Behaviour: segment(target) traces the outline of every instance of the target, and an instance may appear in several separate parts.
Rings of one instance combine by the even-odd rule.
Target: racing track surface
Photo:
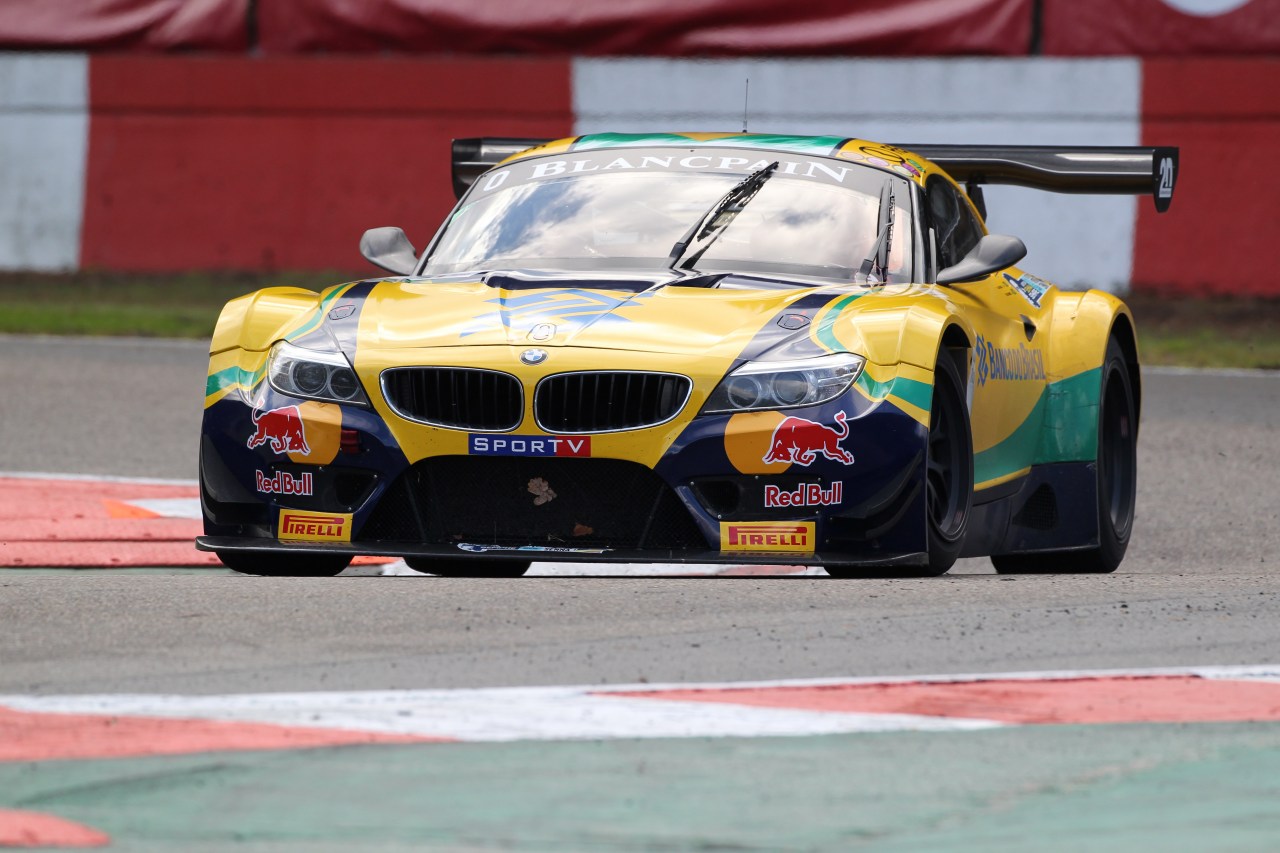
[[[43,576],[14,572],[0,575],[3,616],[1,691],[197,690],[356,688],[747,679],[1025,669],[1263,663],[1280,659],[1280,463],[1280,375],[1159,372],[1145,375],[1138,516],[1130,552],[1117,575],[1098,577],[999,577],[985,560],[966,560],[942,580],[839,581],[832,579],[593,579],[453,580],[429,578],[255,579],[193,571],[152,580],[99,571]],[[192,479],[205,361],[201,343],[0,337],[0,435],[6,448],[0,469]]]
[[[872,676],[1272,664],[1280,662],[1280,489],[1280,375],[1149,371],[1144,376],[1138,519],[1128,558],[1116,575],[1097,577],[997,577],[985,560],[966,560],[944,579],[847,581],[824,578],[538,578],[490,580],[355,576],[316,580],[249,578],[209,570],[45,572],[0,569],[0,695],[154,693],[200,694],[706,682]],[[34,471],[192,479],[205,364],[199,342],[0,338],[0,471]],[[1164,781],[1195,804],[1209,769],[1274,790],[1280,745],[1276,724],[1217,724],[1190,730],[1133,725],[1101,746],[1080,729],[1061,727],[1033,742],[1004,729],[1001,744],[948,746],[979,735],[909,734],[931,764],[916,775],[887,746],[830,746],[830,754],[872,769],[913,803],[884,811],[942,833],[947,819],[920,809],[962,807],[954,780],[958,773],[999,802],[1005,783],[1022,791],[1063,784],[1059,771],[1079,781],[1154,766],[1144,755],[1200,756],[1204,763]],[[675,784],[686,753],[678,741],[603,753],[580,745],[563,763],[622,780],[644,809],[682,809],[637,786],[647,766],[683,797],[705,797],[708,811],[773,801],[797,809],[800,792],[831,792],[832,778],[790,779],[795,755],[773,755],[775,740],[751,748],[726,746],[706,763],[737,779],[726,790],[757,783],[775,793],[735,800]],[[527,743],[513,752],[465,754],[453,770],[484,800],[481,763],[519,775],[561,765]],[[1241,849],[1265,849],[1280,837],[1280,822],[1269,805],[1258,837],[1237,839]],[[1024,833],[1071,825],[1080,811],[1041,810]],[[1124,816],[1147,800],[1139,790],[1117,810],[1109,847],[1124,850]],[[593,847],[593,843],[544,825],[546,849]],[[551,806],[505,791],[493,800],[509,813]],[[972,849],[990,849],[1013,836],[1025,850],[1028,835],[1001,836],[1001,824]],[[315,769],[337,786],[355,771],[339,763]],[[1079,767],[1085,742],[1106,769]],[[816,835],[803,849],[843,847]],[[968,837],[920,833],[918,843]],[[264,772],[260,760],[243,760],[241,772]],[[1073,808],[1107,810],[1084,796]],[[487,846],[460,830],[450,839]],[[0,765],[0,783],[13,784],[13,773]],[[742,841],[711,833],[708,844]],[[576,795],[589,796],[593,786],[583,779]],[[529,841],[514,829],[507,841]],[[616,828],[636,816],[618,814]]]

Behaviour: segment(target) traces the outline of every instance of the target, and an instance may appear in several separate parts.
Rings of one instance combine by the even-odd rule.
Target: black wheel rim
[[[1099,483],[1100,497],[1105,500],[1112,526],[1118,537],[1124,539],[1132,519],[1136,487],[1136,433],[1130,397],[1124,375],[1119,367],[1112,367],[1107,377],[1101,417],[1099,460]]]
[[[936,386],[929,435],[926,480],[926,496],[929,520],[939,535],[953,541],[963,530],[967,508],[968,464],[965,446],[959,435],[964,415],[960,401],[949,389]]]

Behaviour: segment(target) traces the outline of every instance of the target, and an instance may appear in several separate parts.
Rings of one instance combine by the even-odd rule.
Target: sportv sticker
[[[468,452],[472,455],[535,457],[591,457],[591,436],[533,436],[470,434]]]
[[[297,510],[282,510],[279,515],[278,538],[287,541],[333,541],[350,542],[351,536],[352,514],[310,512]]]
[[[721,553],[787,553],[812,555],[815,550],[815,522],[720,522]]]

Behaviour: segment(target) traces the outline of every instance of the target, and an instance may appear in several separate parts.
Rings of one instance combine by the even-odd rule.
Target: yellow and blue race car
[[[1172,201],[1177,149],[885,145],[852,138],[743,134],[597,134],[559,140],[472,139],[455,141],[453,173],[459,204],[421,253],[399,228],[374,228],[360,241],[364,257],[392,274],[323,289],[267,288],[226,305],[213,334],[199,453],[205,533],[196,543],[239,572],[272,575],[336,575],[357,555],[399,556],[415,569],[441,575],[520,575],[536,560],[816,565],[835,575],[938,575],[962,556],[989,555],[999,571],[1110,572],[1118,566],[1129,542],[1134,512],[1140,385],[1134,320],[1123,302],[1101,291],[1067,292],[1017,267],[1027,250],[1018,238],[986,233],[981,186],[997,182],[1064,192],[1151,194],[1161,211]]]

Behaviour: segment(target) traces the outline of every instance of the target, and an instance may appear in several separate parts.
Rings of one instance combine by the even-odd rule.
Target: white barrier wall
[[[88,59],[82,55],[0,54],[0,270],[72,270],[78,265],[88,139]]]
[[[918,60],[800,59],[686,60],[638,59],[575,59],[573,81],[576,132],[737,131],[743,127],[744,83],[749,79],[749,125],[750,131],[851,136],[896,143],[988,143],[1078,145],[1140,145],[1141,70],[1139,60],[1001,59]],[[1065,286],[1092,286],[1114,291],[1128,287],[1132,265],[1137,198],[1060,195],[1008,187],[986,188],[989,230],[1020,235],[1029,247],[1026,269]]]

